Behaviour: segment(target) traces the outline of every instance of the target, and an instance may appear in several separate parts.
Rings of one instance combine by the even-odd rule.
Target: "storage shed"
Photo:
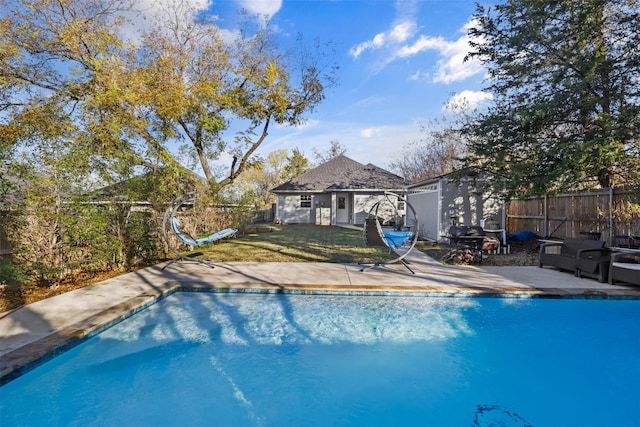
[[[488,175],[471,170],[456,172],[432,178],[416,183],[407,186],[408,192],[408,201],[415,209],[420,221],[420,237],[425,240],[447,242],[446,236],[450,227],[460,225],[479,225],[486,229],[501,230],[504,237],[505,231],[506,216],[505,204],[499,196],[485,189]]]

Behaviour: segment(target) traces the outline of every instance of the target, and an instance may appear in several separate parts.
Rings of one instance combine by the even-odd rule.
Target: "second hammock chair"
[[[181,224],[180,220],[176,217],[176,213],[185,205],[193,205],[197,198],[197,192],[192,192],[176,197],[166,210],[163,219],[163,235],[168,247],[177,256],[163,266],[162,270],[174,263],[181,260],[187,260],[203,264],[213,268],[216,261],[199,259],[182,253],[173,243],[168,232],[171,231],[179,240],[183,244],[188,246],[195,247],[214,242],[221,239],[233,237],[237,236],[237,230],[233,228],[227,228],[201,238],[194,238],[180,228]]]
[[[373,265],[374,267],[398,262],[402,263],[412,274],[416,274],[409,266],[405,259],[408,254],[412,251],[417,241],[419,228],[417,216],[414,209],[403,196],[390,192],[385,192],[385,198],[375,203],[370,209],[364,224],[363,231],[363,237],[366,246],[379,247],[388,247],[390,252],[394,251],[399,257],[388,261],[378,262]],[[400,218],[397,206],[397,201],[402,201],[412,214],[414,232],[409,229],[405,230],[401,230],[403,224],[394,224],[394,229],[384,230],[380,222],[379,211],[383,204],[387,204],[391,206],[394,212],[394,218]],[[391,196],[396,199],[395,203],[391,200]],[[363,267],[360,271],[364,271],[366,267]]]

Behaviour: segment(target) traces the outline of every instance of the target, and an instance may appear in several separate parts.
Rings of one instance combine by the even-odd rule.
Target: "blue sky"
[[[382,167],[399,157],[403,146],[425,137],[420,124],[447,114],[446,103],[463,95],[472,106],[487,99],[480,91],[485,73],[479,62],[462,62],[468,50],[467,27],[475,10],[475,0],[215,0],[208,4],[208,13],[215,15],[222,29],[232,30],[238,18],[238,11],[243,8],[250,12],[269,16],[282,41],[292,40],[301,33],[307,41],[317,38],[324,42],[331,42],[336,50],[334,60],[340,68],[338,75],[339,85],[326,91],[326,99],[313,114],[308,115],[308,123],[299,127],[274,127],[258,153],[265,154],[273,150],[298,148],[313,161],[313,150],[326,151],[334,139],[347,148],[346,155],[362,163],[370,162]]]

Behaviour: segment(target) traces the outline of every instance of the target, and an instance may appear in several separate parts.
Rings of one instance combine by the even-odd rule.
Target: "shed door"
[[[439,195],[437,191],[429,192],[409,194],[408,200],[415,210],[420,224],[420,229],[421,237],[433,240],[440,240],[440,230],[439,217],[440,213],[439,200]],[[409,211],[406,215],[410,215]]]

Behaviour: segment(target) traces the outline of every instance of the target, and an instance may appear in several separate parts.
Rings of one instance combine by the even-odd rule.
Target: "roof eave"
[[[375,188],[360,188],[354,189],[350,188],[340,189],[309,190],[302,189],[282,190],[271,190],[271,192],[275,194],[296,193],[296,194],[303,193],[317,193],[315,194],[324,193],[353,192],[371,193],[373,192],[380,193],[384,193],[385,191],[394,192],[402,192],[406,190],[404,187],[402,188],[391,188],[387,189]]]

